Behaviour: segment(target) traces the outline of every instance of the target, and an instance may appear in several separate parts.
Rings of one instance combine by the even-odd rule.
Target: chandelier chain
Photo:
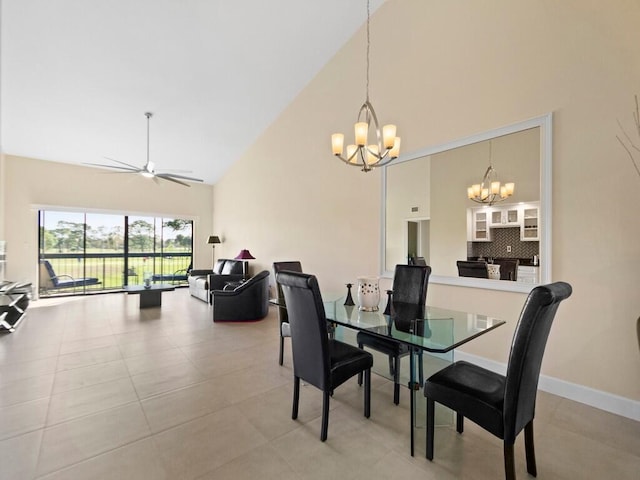
[[[366,35],[367,39],[366,60],[366,101],[369,102],[369,81],[370,59],[370,2],[371,1],[367,0],[367,14]]]
[[[489,165],[492,166],[492,142],[490,139],[489,144]]]

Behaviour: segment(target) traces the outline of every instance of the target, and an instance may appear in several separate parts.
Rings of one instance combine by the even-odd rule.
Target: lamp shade
[[[220,244],[221,242],[219,236],[215,236],[211,235],[213,236],[209,236],[207,242],[209,244]]]
[[[251,259],[255,259],[247,249],[244,249],[240,251],[240,252],[235,258],[235,259],[246,260]]]

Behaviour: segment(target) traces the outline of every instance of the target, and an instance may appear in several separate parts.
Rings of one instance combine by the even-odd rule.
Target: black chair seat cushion
[[[503,410],[505,386],[505,377],[501,375],[464,361],[458,361],[431,376],[425,383],[425,395],[432,398],[436,398],[438,402],[452,409],[482,426],[491,433],[503,439]]]
[[[397,356],[401,356],[407,354],[409,350],[408,346],[392,339],[388,339],[375,335],[364,332],[359,332],[357,335],[357,341],[358,345],[367,346],[384,354],[396,357]]]
[[[373,357],[370,353],[348,344],[333,339],[329,339],[329,350],[331,366],[331,387],[334,389],[361,371],[371,368],[373,364]]]

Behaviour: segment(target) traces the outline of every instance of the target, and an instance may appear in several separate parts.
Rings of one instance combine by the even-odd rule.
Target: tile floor
[[[278,323],[275,309],[261,322],[212,324],[210,307],[181,289],[163,294],[163,307],[139,311],[138,297],[119,294],[36,301],[28,309],[28,316],[15,333],[0,335],[0,478],[5,479],[280,479],[495,479],[503,478],[501,442],[467,421],[463,436],[450,426],[436,428],[435,462],[424,459],[424,430],[417,430],[416,457],[409,457],[408,394],[403,389],[400,407],[392,405],[392,385],[388,380],[373,375],[372,414],[368,420],[363,417],[361,392],[354,380],[337,389],[332,400],[328,441],[319,442],[321,394],[311,386],[302,387],[299,420],[291,420],[292,373],[289,353],[282,368],[278,364]],[[640,424],[578,403],[540,392],[535,426],[539,479],[640,479]],[[517,444],[517,471],[519,478],[527,478],[521,437]]]

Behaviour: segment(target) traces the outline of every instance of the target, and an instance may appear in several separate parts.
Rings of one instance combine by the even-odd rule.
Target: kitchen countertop
[[[539,259],[537,265],[534,265],[533,260],[530,258],[518,258],[519,262],[519,265],[524,266],[534,266],[539,267]],[[495,257],[494,260],[501,260],[512,259],[514,258],[504,257]],[[467,260],[472,261],[479,260],[481,260],[476,257],[470,257],[472,258],[467,258]],[[480,259],[482,260],[489,261],[485,258]],[[492,262],[487,262],[490,263]]]

